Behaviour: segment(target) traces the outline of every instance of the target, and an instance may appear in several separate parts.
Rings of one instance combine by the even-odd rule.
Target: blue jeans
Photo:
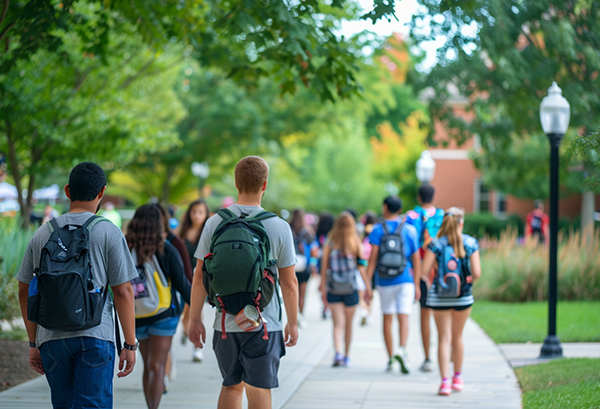
[[[60,408],[72,409],[87,408],[113,408],[113,383],[115,352],[114,343],[90,337],[76,337],[65,339],[48,341],[41,345],[40,350],[42,362],[51,391],[52,404],[55,409]]]

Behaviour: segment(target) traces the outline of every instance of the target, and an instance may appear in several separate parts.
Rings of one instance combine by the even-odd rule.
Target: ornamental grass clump
[[[547,299],[548,287],[548,266],[549,254],[547,246],[539,245],[536,240],[519,240],[516,230],[508,230],[503,233],[495,246],[482,252],[482,278],[474,287],[474,294],[479,299],[510,302],[542,301]],[[581,233],[571,231],[569,235],[559,235],[558,265],[558,282],[559,300],[598,300],[600,296],[600,236],[597,231],[583,239]]]

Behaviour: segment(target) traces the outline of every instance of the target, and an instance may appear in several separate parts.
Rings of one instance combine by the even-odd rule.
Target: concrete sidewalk
[[[434,372],[422,373],[418,369],[423,360],[419,329],[419,310],[416,304],[412,316],[408,346],[410,375],[401,375],[397,369],[392,373],[383,372],[387,361],[381,333],[381,317],[378,299],[374,300],[371,326],[360,327],[356,318],[350,368],[332,368],[333,355],[331,320],[322,320],[320,297],[316,290],[318,279],[311,280],[307,293],[307,310],[305,316],[308,326],[300,331],[299,345],[287,350],[287,355],[282,360],[279,376],[281,387],[273,391],[273,407],[290,409],[301,408],[384,408],[389,407],[426,408],[459,406],[463,408],[521,408],[521,394],[515,375],[499,349],[477,324],[469,320],[465,329],[465,360],[463,370],[465,389],[460,393],[455,393],[448,397],[436,396],[440,381],[436,361],[437,348],[435,326],[432,321],[432,355],[434,362]],[[209,331],[208,347],[205,351],[205,360],[201,363],[191,363],[192,344],[181,345],[179,331],[173,339],[177,377],[169,386],[169,392],[161,401],[160,408],[216,408],[221,385],[221,378],[211,346],[213,332]],[[49,390],[45,378],[41,377],[0,393],[0,408],[51,408]],[[115,379],[115,408],[146,408],[141,385],[142,364],[139,356],[135,371],[126,379]],[[207,307],[205,321],[208,329],[212,326],[212,311]]]

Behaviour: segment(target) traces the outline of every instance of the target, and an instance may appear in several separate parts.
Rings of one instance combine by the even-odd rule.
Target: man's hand
[[[372,298],[372,291],[371,286],[367,284],[366,288],[364,292],[364,300],[367,305],[370,305]]]
[[[38,348],[30,347],[29,350],[29,363],[31,368],[36,372],[42,375],[46,374],[45,373],[42,363],[40,352]]]
[[[284,341],[286,346],[289,347],[295,346],[297,342],[298,338],[298,329],[297,324],[292,324],[288,323],[285,328],[284,333]]]
[[[420,301],[421,296],[421,292],[420,287],[419,285],[415,285],[415,299],[416,301]]]
[[[119,368],[120,372],[116,375],[121,378],[128,376],[133,370],[135,365],[136,357],[136,352],[123,348],[120,355]]]
[[[188,330],[188,334],[190,342],[192,342],[195,346],[199,348],[203,348],[203,346],[206,342],[206,332],[205,327],[201,321],[194,321],[190,319]]]

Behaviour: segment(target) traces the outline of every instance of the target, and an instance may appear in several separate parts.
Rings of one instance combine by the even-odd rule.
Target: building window
[[[480,179],[477,180],[475,180],[475,191],[474,200],[475,198],[474,208],[476,212],[491,212],[491,194],[489,189],[484,185]]]
[[[502,218],[506,217],[506,195],[502,193],[498,192],[495,192],[494,196],[495,200],[495,213],[498,217]]]

